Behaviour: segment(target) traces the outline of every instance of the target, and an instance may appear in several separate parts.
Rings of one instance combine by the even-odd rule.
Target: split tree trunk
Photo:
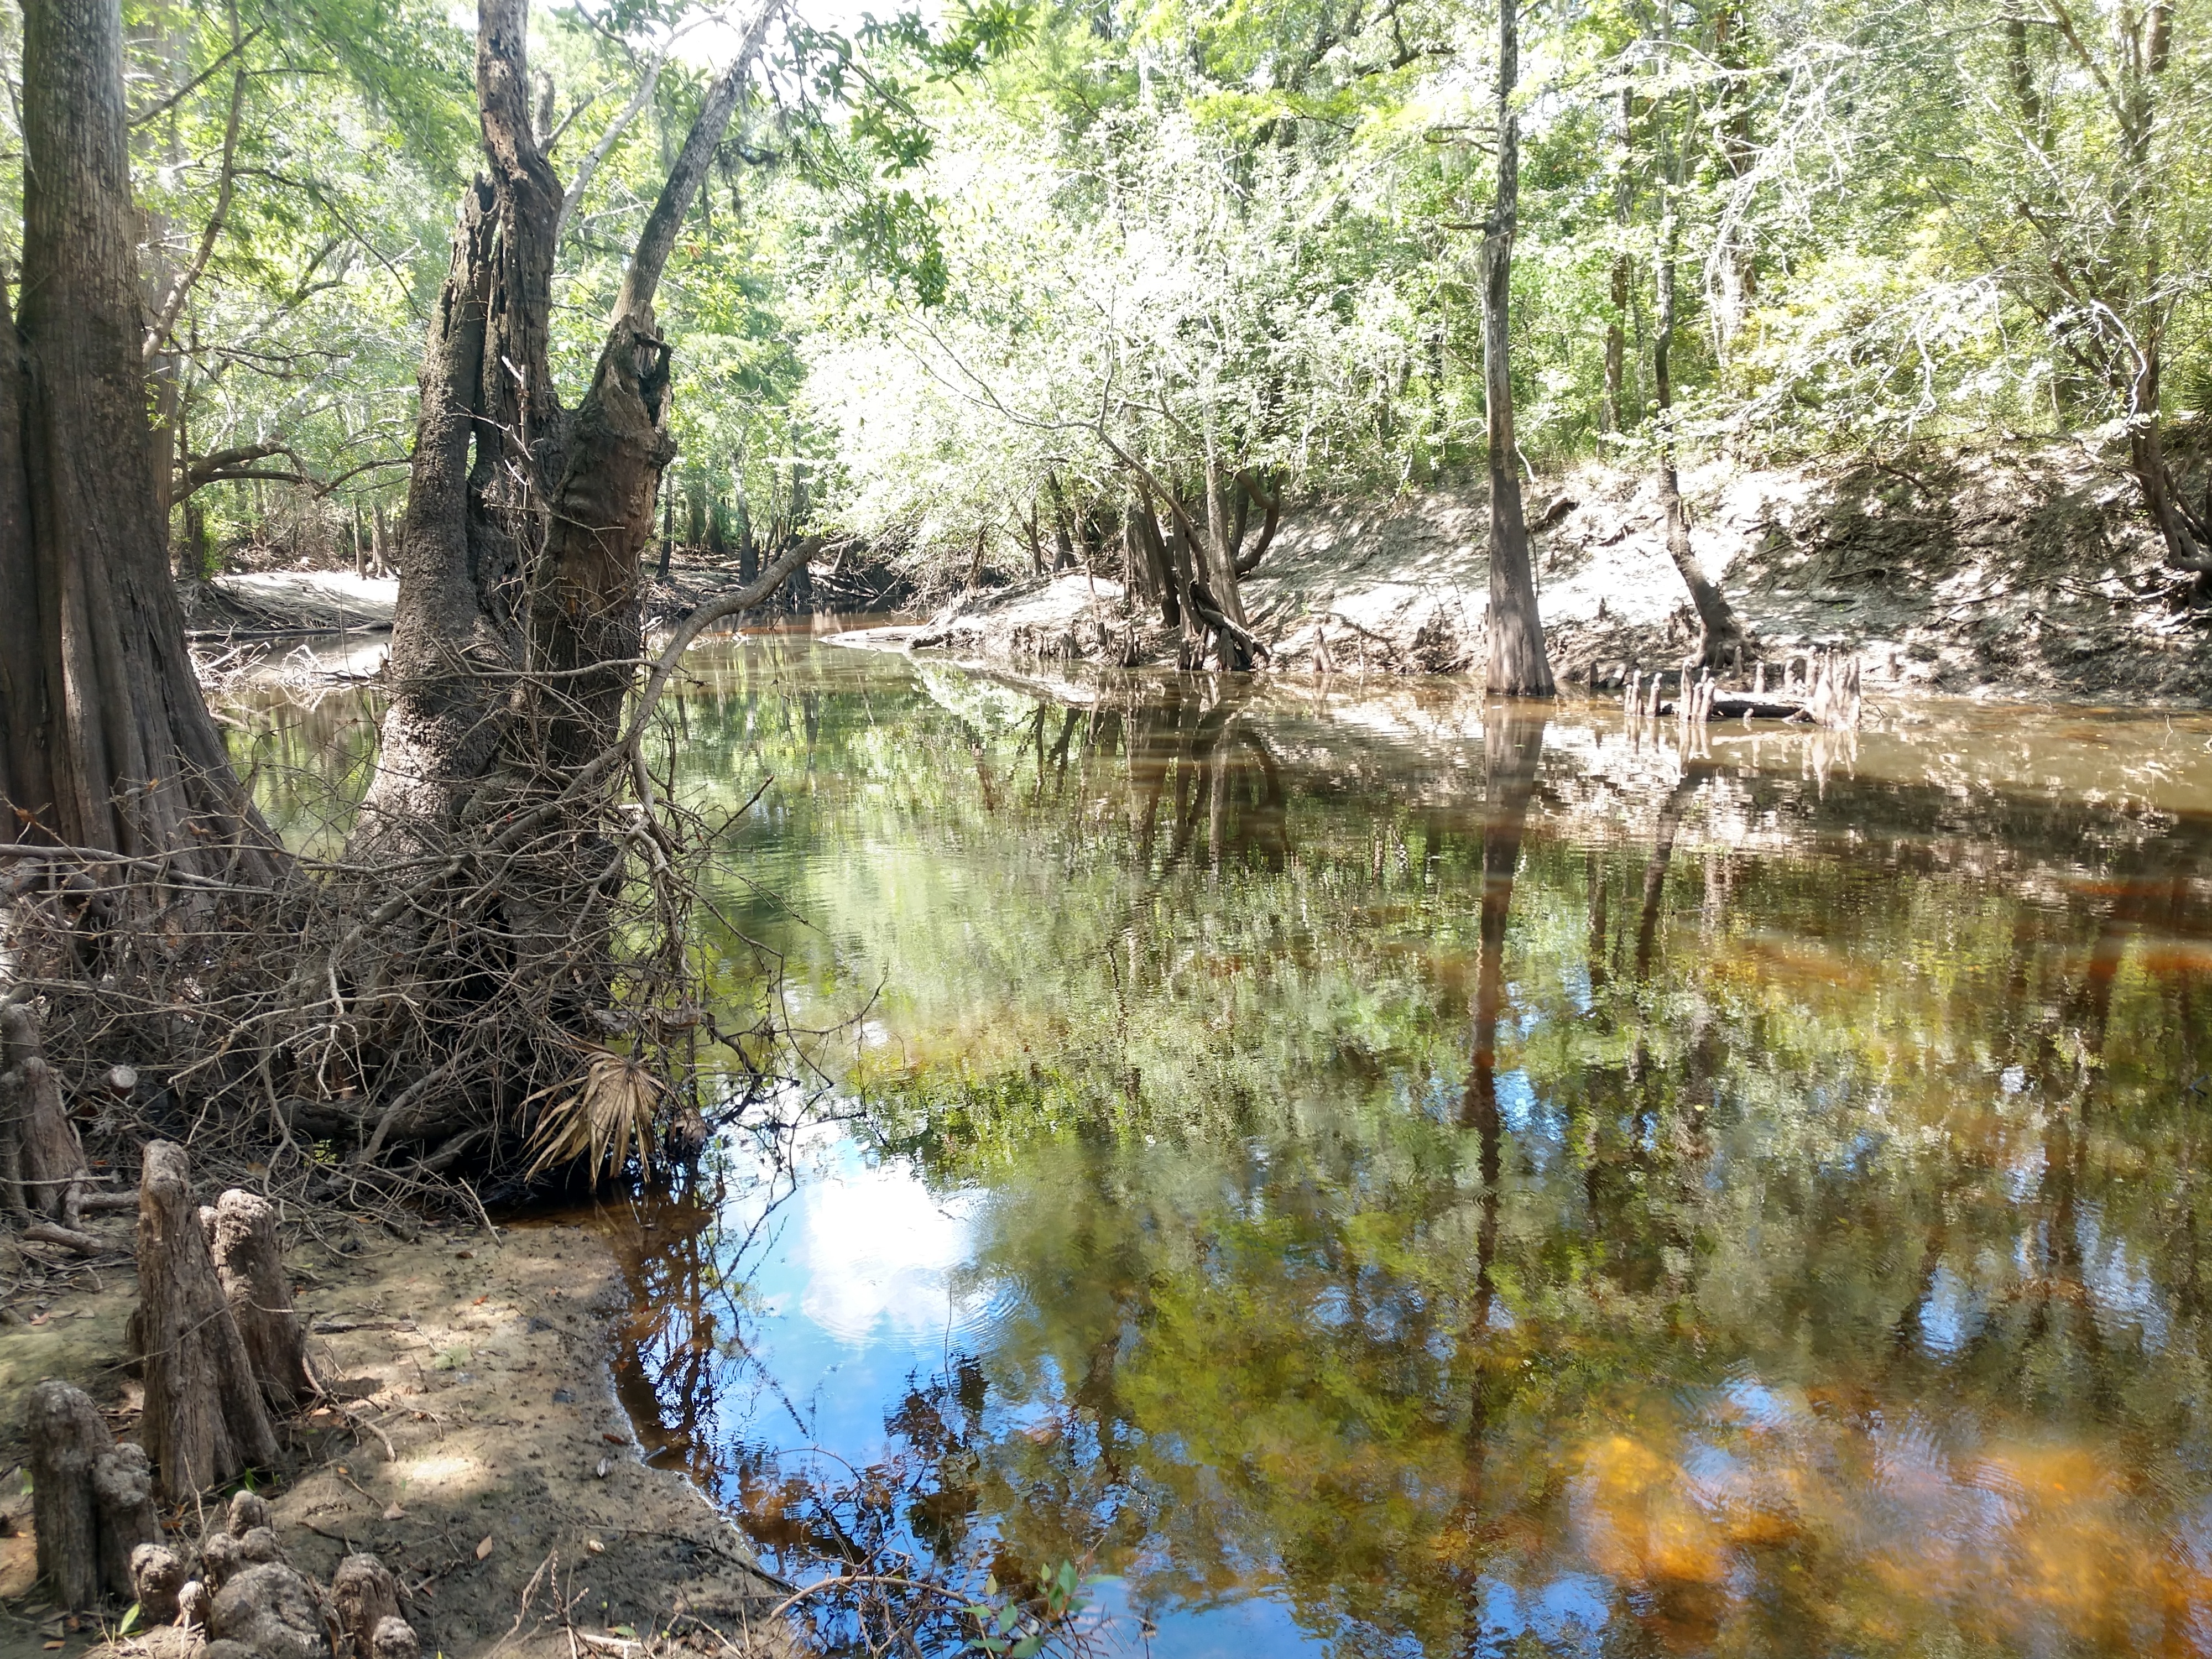
[[[118,1446],[91,1398],[69,1383],[47,1380],[33,1389],[25,1433],[28,1443],[38,1568],[64,1609],[92,1609],[105,1595],[128,1601],[134,1594],[131,1564],[134,1549],[161,1538],[145,1451],[135,1444]]]
[[[1518,76],[1517,0],[1500,0],[1497,92],[1498,171],[1493,212],[1486,225],[1481,255],[1485,383],[1487,423],[1491,539],[1487,623],[1489,643],[1486,688],[1494,694],[1550,696],[1555,690],[1545,649],[1518,471],[1510,358],[1511,246],[1517,229],[1518,119],[1511,100]]]
[[[416,441],[398,552],[400,586],[387,671],[394,691],[383,722],[379,767],[362,805],[354,856],[430,848],[456,830],[463,805],[497,759],[513,672],[523,665],[523,570],[543,537],[545,479],[558,477],[563,428],[547,356],[551,276],[561,191],[537,140],[528,96],[526,0],[480,0],[477,77],[485,170],[465,193],[449,269],[431,319],[422,371]]]
[[[713,84],[634,251],[591,387],[574,416],[566,469],[559,481],[543,562],[531,581],[530,635],[533,666],[565,676],[557,696],[532,690],[532,752],[556,773],[583,765],[613,743],[642,642],[641,558],[664,471],[677,452],[665,428],[670,366],[668,345],[658,334],[653,309],[659,282],[683,222],[730,122],[768,15],[764,9],[728,69]]]
[[[24,233],[19,329],[22,352],[0,351],[0,702],[6,709],[0,793],[13,812],[0,835],[167,860],[175,872],[211,878],[273,879],[283,857],[241,789],[196,681],[167,563],[167,527],[157,495],[141,338],[137,216],[131,198],[119,0],[26,0],[23,42]]]
[[[191,1198],[187,1154],[173,1142],[152,1141],[144,1147],[137,1249],[141,1298],[137,1327],[145,1363],[144,1438],[167,1498],[179,1502],[249,1468],[273,1464],[278,1449],[258,1381],[216,1266],[198,1206]]]

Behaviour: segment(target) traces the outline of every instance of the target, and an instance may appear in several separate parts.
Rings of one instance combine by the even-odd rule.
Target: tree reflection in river
[[[951,1215],[941,1316],[805,1336],[805,1297],[841,1270],[821,1236],[760,1266],[710,1232],[692,1275],[716,1322],[686,1334],[672,1249],[638,1255],[656,1397],[690,1439],[687,1456],[792,1569],[832,1547],[840,1498],[803,1448],[823,1444],[888,1494],[875,1513],[918,1554],[1035,1568],[1087,1559],[1174,1649],[1255,1598],[1285,1610],[1259,1646],[1315,1643],[1352,1652],[2199,1652],[2212,1645],[2212,1423],[2198,1243],[2211,1194],[2203,975],[2212,963],[2212,789],[2193,726],[2115,781],[2050,782],[2082,761],[2062,742],[2006,762],[2021,722],[1964,710],[1957,738],[1869,734],[1851,754],[1714,732],[1709,755],[1627,740],[1607,712],[1493,710],[1420,690],[1318,705],[1295,690],[1115,681],[1079,710],[949,669],[813,653],[736,655],[690,708],[686,771],[740,799],[770,770],[774,804],[740,831],[728,918],[783,949],[810,1024],[863,1014],[820,1051],[859,1110],[866,1160]],[[777,723],[715,714],[811,696],[811,768]]]

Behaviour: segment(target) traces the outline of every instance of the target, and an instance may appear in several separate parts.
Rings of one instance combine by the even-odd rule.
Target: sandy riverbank
[[[2021,441],[1903,465],[1863,459],[1758,468],[1714,460],[1685,473],[1694,549],[1770,659],[1824,645],[1860,653],[1870,690],[2195,702],[2212,698],[2212,670],[2201,647],[2212,614],[2185,608],[2130,483],[2078,443]],[[1453,674],[1480,666],[1487,595],[1487,499],[1471,491],[1411,492],[1385,501],[1316,502],[1289,513],[1274,546],[1243,587],[1246,607],[1279,671]],[[1529,488],[1530,514],[1553,520],[1535,538],[1540,601],[1554,670],[1567,683],[1607,684],[1627,666],[1679,664],[1693,635],[1684,587],[1665,550],[1663,516],[1650,471],[1588,465]],[[956,599],[898,643],[986,663],[1043,658],[1113,660],[1123,648],[1121,586],[1079,574],[1038,578]],[[1176,638],[1134,604],[1143,664],[1172,664]]]
[[[422,1232],[409,1242],[368,1223],[325,1213],[288,1254],[316,1366],[360,1420],[326,1407],[289,1425],[289,1467],[260,1490],[271,1500],[279,1540],[294,1563],[322,1583],[349,1550],[372,1551],[397,1575],[425,1653],[575,1659],[572,1627],[589,1654],[639,1653],[629,1638],[673,1631],[698,1652],[756,1644],[747,1633],[782,1592],[758,1573],[744,1537],[680,1474],[650,1467],[611,1387],[611,1328],[627,1310],[617,1261],[602,1238],[574,1224]],[[28,1389],[45,1376],[62,1376],[91,1391],[120,1437],[134,1436],[139,1395],[125,1366],[125,1324],[137,1296],[125,1227],[110,1224],[117,1251],[88,1263],[23,1255],[0,1334],[0,1468],[23,1466],[21,1430]],[[105,1634],[93,1620],[66,1630],[36,1591],[28,1498],[20,1478],[7,1481],[0,1548],[0,1655],[100,1650]],[[171,1527],[197,1536],[195,1520],[171,1515]]]

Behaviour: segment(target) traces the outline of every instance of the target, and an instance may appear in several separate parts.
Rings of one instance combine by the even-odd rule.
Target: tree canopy
[[[684,491],[762,521],[796,505],[817,521],[933,559],[1020,562],[1049,522],[1094,536],[1147,473],[1199,501],[1211,465],[1227,512],[1291,489],[1388,491],[1443,477],[1477,458],[1484,421],[1478,266],[1498,155],[1496,13],[1410,0],[961,2],[937,18],[785,15],[672,253],[659,310],[682,386],[671,416]],[[2115,441],[2185,568],[2206,542],[2163,453],[2207,400],[2206,14],[2197,0],[1954,0],[1908,6],[1859,0],[1605,0],[1522,17],[1514,112],[1522,141],[1510,362],[1522,462],[1655,452],[1662,267],[1677,269],[1668,434],[1760,455],[1892,447],[1911,437],[2076,429]],[[280,521],[301,479],[322,513],[398,504],[421,331],[444,269],[455,188],[474,167],[470,41],[445,12],[404,0],[190,0],[128,8],[129,97],[158,416],[174,441],[173,507],[194,500],[217,541]],[[541,136],[568,187],[558,255],[553,362],[572,398],[587,380],[627,252],[737,24],[712,7],[621,2],[544,9],[532,19]],[[21,193],[21,147],[12,142],[0,191]]]

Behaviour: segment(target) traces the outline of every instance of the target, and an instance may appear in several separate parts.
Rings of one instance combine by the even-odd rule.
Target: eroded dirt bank
[[[1768,654],[1833,644],[1862,653],[1868,684],[1885,690],[2200,702],[2212,696],[2212,668],[2201,648],[2212,614],[2187,609],[2129,481],[2081,443],[2018,442],[1905,463],[1866,460],[1754,469],[1717,459],[1685,474],[1695,550]],[[1319,502],[1294,511],[1244,591],[1247,607],[1282,670],[1413,673],[1462,672],[1480,663],[1486,605],[1486,500],[1480,490],[1407,495],[1386,502]],[[1666,554],[1660,502],[1649,470],[1588,465],[1539,481],[1528,491],[1531,520],[1552,520],[1535,538],[1541,606],[1554,669],[1571,683],[1607,684],[1627,666],[1678,664],[1693,633],[1683,586]],[[954,601],[911,635],[908,644],[978,659],[1116,657],[1124,640],[1121,586],[1079,575],[1039,580]],[[1176,640],[1151,617],[1138,638],[1144,663],[1173,663]]]
[[[262,1492],[272,1502],[279,1540],[294,1564],[321,1583],[351,1549],[373,1551],[395,1574],[425,1655],[640,1656],[638,1638],[672,1632],[697,1651],[782,1647],[762,1637],[762,1616],[784,1592],[758,1573],[743,1537],[679,1474],[648,1467],[609,1377],[610,1327],[628,1310],[616,1260],[599,1236],[573,1224],[422,1234],[410,1243],[372,1224],[325,1217],[287,1255],[319,1372],[346,1401],[291,1425],[289,1468]],[[119,1436],[135,1437],[139,1395],[125,1365],[125,1323],[137,1295],[125,1228],[114,1225],[115,1255],[88,1262],[19,1263],[0,1348],[0,1468],[24,1467],[21,1426],[28,1389],[45,1376],[61,1376],[90,1390]],[[20,1474],[6,1480],[0,1561],[0,1654],[84,1651],[103,1648],[106,1633],[91,1620],[69,1630],[34,1588],[29,1502]],[[198,1536],[196,1517],[168,1515],[171,1531]]]

